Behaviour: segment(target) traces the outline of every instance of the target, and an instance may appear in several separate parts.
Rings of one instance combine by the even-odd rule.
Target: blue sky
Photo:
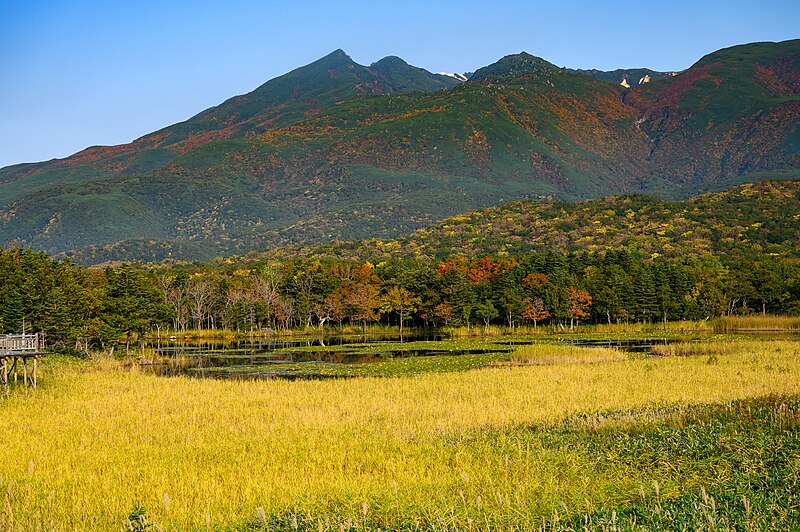
[[[705,54],[726,46],[756,41],[778,41],[800,37],[800,3],[796,0],[724,1],[591,1],[581,2],[493,1],[293,1],[141,1],[117,2],[73,0],[41,1],[0,0],[0,166],[66,156],[90,145],[126,143],[149,132],[187,118],[234,95],[250,91],[262,83],[341,47],[361,64],[369,64],[387,55],[398,55],[410,63],[434,71],[472,71],[511,53],[526,51],[563,67],[608,69],[643,66],[659,70],[683,70]]]

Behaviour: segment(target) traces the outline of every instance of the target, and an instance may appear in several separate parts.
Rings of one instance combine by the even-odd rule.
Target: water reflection
[[[329,335],[311,338],[286,338],[254,340],[195,340],[176,342],[157,340],[150,345],[156,355],[152,361],[142,365],[144,371],[161,376],[187,375],[206,378],[243,379],[282,378],[286,379],[311,378],[341,378],[341,374],[352,374],[358,371],[322,371],[326,364],[339,365],[377,363],[403,357],[425,357],[471,355],[494,353],[510,353],[518,346],[541,343],[543,339],[528,337],[493,338],[489,340],[466,339],[436,344],[452,338],[438,331],[425,331],[405,336],[381,334],[371,335]],[[690,338],[675,339],[653,338],[632,340],[628,339],[604,340],[562,337],[548,340],[557,344],[567,344],[579,347],[603,347],[652,356],[653,346],[690,341]],[[413,346],[412,342],[430,342]],[[405,350],[399,344],[409,344]]]
[[[400,357],[478,354],[494,352],[510,352],[511,348],[445,350],[425,348],[415,349],[396,349],[397,343],[426,342],[438,342],[450,338],[440,332],[434,331],[402,336],[384,335],[330,335],[312,338],[285,338],[254,341],[248,340],[203,340],[175,342],[156,340],[149,346],[157,356],[150,362],[142,364],[144,371],[161,376],[187,375],[208,378],[242,379],[285,378],[289,379],[306,378],[331,378],[331,375],[286,369],[287,363],[295,366],[313,363],[317,368],[321,364],[359,364],[380,362]]]

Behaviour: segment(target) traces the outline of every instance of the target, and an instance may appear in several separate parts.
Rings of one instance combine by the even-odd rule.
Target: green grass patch
[[[470,370],[508,360],[508,353],[483,353],[481,354],[445,355],[394,358],[375,362],[352,364],[330,363],[321,362],[281,363],[270,365],[267,370],[254,370],[273,373],[277,376],[302,378],[307,377],[319,378],[324,377],[400,377],[428,373],[446,373]],[[254,372],[253,366],[231,366],[222,368],[202,369],[206,372],[220,371],[229,375],[239,373],[246,374]]]

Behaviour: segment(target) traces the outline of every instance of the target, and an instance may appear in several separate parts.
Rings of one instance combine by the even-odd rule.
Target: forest
[[[285,329],[361,326],[378,323],[400,327],[452,326],[487,329],[491,326],[548,326],[567,331],[586,323],[650,323],[680,320],[705,320],[720,316],[757,314],[800,314],[800,264],[796,259],[770,256],[753,259],[725,259],[711,253],[683,259],[644,256],[631,251],[609,251],[602,253],[534,253],[517,256],[454,257],[445,260],[399,259],[374,263],[317,258],[276,261],[225,260],[214,263],[175,266],[141,266],[126,264],[96,268],[78,266],[33,250],[13,247],[0,250],[0,329],[4,332],[43,332],[49,347],[73,352],[108,351],[124,342],[127,348],[150,333],[210,329],[262,334]]]

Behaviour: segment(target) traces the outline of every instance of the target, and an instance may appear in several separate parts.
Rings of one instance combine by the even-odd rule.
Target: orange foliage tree
[[[574,324],[576,320],[589,316],[588,309],[592,303],[592,297],[586,290],[579,290],[573,287],[568,287],[568,312],[570,316],[570,331],[574,331]]]
[[[537,322],[545,319],[549,317],[550,313],[545,307],[543,299],[539,297],[525,298],[525,309],[522,314],[524,318],[532,320],[534,324],[535,329],[537,325]]]

